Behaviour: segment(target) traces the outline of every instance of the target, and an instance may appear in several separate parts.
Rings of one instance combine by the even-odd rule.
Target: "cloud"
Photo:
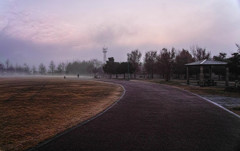
[[[28,0],[21,0],[19,1],[11,1],[12,5],[8,6],[8,11],[0,12],[0,31],[1,41],[6,43],[0,45],[0,51],[7,56],[27,58],[37,58],[37,55],[42,56],[42,60],[46,60],[52,58],[57,58],[67,59],[76,57],[85,59],[93,57],[96,53],[98,58],[102,58],[101,48],[105,45],[110,49],[108,55],[116,56],[120,60],[125,60],[125,53],[134,49],[138,48],[143,51],[154,49],[160,49],[164,47],[168,47],[187,48],[192,45],[197,44],[202,47],[206,47],[214,53],[221,51],[225,51],[234,50],[234,43],[239,43],[240,27],[240,10],[236,0],[231,0],[227,1],[221,0],[204,1],[188,0],[175,0],[171,1],[155,0],[149,1],[145,0],[137,1],[131,1],[124,0],[119,2],[107,0],[101,1],[77,1],[75,0],[63,1],[58,5],[56,5],[57,1],[43,1],[35,2]],[[3,48],[9,51],[3,53]]]
[[[37,18],[31,15],[33,14],[26,12],[22,12],[20,13],[13,13],[8,17],[8,21],[7,30],[4,31],[5,34],[13,38],[18,38],[24,40],[28,40],[37,43],[52,43],[59,44],[63,42],[68,42],[72,40],[81,37],[78,34],[77,28],[73,25],[63,22],[59,21],[52,17],[45,16]]]
[[[75,19],[63,19],[69,16],[61,16],[54,14],[43,13],[32,10],[25,10],[20,12],[16,11],[7,16],[9,24],[7,28],[6,35],[13,37],[32,41],[36,43],[63,44],[67,44],[75,47],[95,45],[107,43],[112,44],[133,45],[158,44],[166,44],[187,41],[197,37],[207,37],[202,34],[214,31],[218,32],[221,31],[225,32],[226,28],[231,29],[233,25],[233,21],[229,21],[234,13],[231,9],[232,9],[231,3],[229,3],[222,1],[201,2],[201,3],[190,0],[180,1],[175,1],[169,2],[157,1],[151,2],[141,1],[138,3],[133,2],[129,4],[137,7],[131,11],[128,6],[125,11],[121,14],[122,10],[117,8],[115,12],[108,14],[108,10],[101,13],[106,16],[95,22],[100,15],[85,14],[86,16],[72,17]],[[157,3],[161,4],[162,9],[157,9],[156,4]],[[125,6],[124,2],[118,7]],[[145,9],[142,8],[146,5]],[[99,8],[95,11],[98,12]]]

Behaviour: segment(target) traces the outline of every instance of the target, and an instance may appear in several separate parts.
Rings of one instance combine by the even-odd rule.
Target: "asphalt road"
[[[109,110],[97,118],[83,125],[78,127],[63,135],[54,139],[48,143],[37,148],[35,150],[52,151],[70,150],[95,151],[114,151],[118,150],[123,151],[141,151],[145,150],[152,151],[240,151],[240,119],[212,104],[190,93],[174,88],[167,86],[151,83],[127,81],[111,81],[123,85],[126,90],[124,97],[115,105]]]

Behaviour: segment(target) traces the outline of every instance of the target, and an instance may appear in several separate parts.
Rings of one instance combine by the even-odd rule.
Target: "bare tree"
[[[96,59],[94,59],[90,61],[93,65],[92,73],[93,73],[96,78],[98,76],[96,75],[103,72],[102,67],[103,63],[100,61]]]
[[[157,51],[149,51],[145,53],[144,63],[144,67],[147,73],[150,74],[151,74],[151,78],[153,78],[153,76],[155,69],[157,58]]]
[[[240,45],[236,43],[237,49],[238,47],[238,51],[240,54]]]
[[[32,66],[31,72],[33,73],[31,74],[36,74],[37,72],[36,67],[34,66]]]
[[[42,64],[40,64],[38,69],[40,74],[42,74],[42,75],[46,73],[46,69],[45,65],[41,63]]]
[[[180,76],[181,75],[187,74],[186,73],[186,69],[185,64],[189,63],[194,61],[194,59],[191,54],[190,54],[188,50],[182,49],[182,51],[181,51],[176,55],[174,67],[174,73],[178,75],[178,79]]]
[[[217,56],[213,56],[213,60],[220,61],[225,61],[226,59],[226,55],[228,54],[224,53],[219,53],[219,55]]]
[[[196,61],[204,60],[205,59],[209,59],[211,56],[211,52],[207,52],[206,49],[207,48],[202,48],[197,46],[193,46],[190,48],[192,53],[195,60]]]
[[[104,63],[103,69],[105,73],[109,74],[109,78],[112,78],[112,74],[116,74],[116,62],[114,62],[114,58],[112,57],[108,58],[108,61],[106,63],[105,65]]]
[[[0,72],[1,74],[4,70],[4,66],[1,62],[0,64]]]
[[[57,68],[57,72],[61,74],[65,72],[65,63],[61,62],[62,63],[59,63]]]
[[[138,72],[139,71],[140,61],[142,55],[141,52],[136,49],[137,50],[132,51],[132,52],[127,54],[129,64],[130,63],[131,63],[134,69],[134,78],[136,78],[136,72]]]
[[[53,74],[55,70],[56,67],[54,62],[52,60],[49,65],[49,67],[51,74]]]
[[[222,79],[221,78],[221,76],[224,76],[224,72],[225,68],[224,70],[225,67],[221,66],[214,66],[213,68],[212,66],[212,70],[217,76],[218,74],[218,80]],[[220,52],[218,56],[213,56],[213,60],[218,61],[223,61],[227,62],[229,60],[226,58],[227,54],[222,52],[221,54]]]
[[[8,72],[11,73],[15,72],[15,67],[14,69],[13,65],[10,64],[9,68],[8,66]]]
[[[239,78],[240,72],[240,53],[233,53],[231,57],[229,58],[228,59],[228,64],[230,72],[231,73],[234,75],[235,75],[235,80],[240,80]]]
[[[24,72],[24,73],[29,74],[30,73],[30,69],[28,65],[27,65],[25,62],[23,66]]]
[[[89,61],[93,64],[93,66],[96,68],[102,67],[103,63],[100,61],[96,59],[94,59],[92,60]]]
[[[169,51],[165,48],[163,48],[161,52],[160,51],[160,55],[157,58],[159,67],[161,70],[164,76],[166,81],[169,81],[170,80],[170,76],[172,72],[175,56],[175,50],[173,47],[171,51]]]
[[[10,62],[8,58],[5,62],[6,68],[7,72],[8,71],[10,66]]]

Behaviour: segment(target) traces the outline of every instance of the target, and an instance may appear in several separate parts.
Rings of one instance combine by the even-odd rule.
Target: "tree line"
[[[212,57],[210,52],[203,48],[196,46],[191,47],[190,50],[184,49],[180,50],[176,50],[175,48],[168,49],[164,48],[159,51],[153,50],[145,52],[144,56],[138,49],[129,52],[126,56],[128,61],[122,62],[115,62],[114,57],[110,57],[106,63],[102,63],[102,62],[95,59],[88,61],[74,61],[65,63],[61,62],[57,64],[53,61],[50,61],[48,65],[42,63],[37,66],[30,67],[28,64],[18,65],[13,66],[8,58],[4,63],[0,63],[0,75],[18,73],[16,74],[41,75],[50,75],[75,74],[92,74],[96,75],[98,74],[103,75],[103,72],[108,75],[111,79],[113,75],[117,78],[121,75],[125,78],[136,78],[137,76],[141,76],[145,78],[153,78],[157,76],[163,78],[167,81],[171,79],[174,75],[175,78],[186,78],[186,69],[185,64],[206,59],[212,59],[218,61],[223,61],[227,62],[232,79],[238,79],[240,72],[240,46],[236,44],[238,50],[229,57],[228,58],[226,53],[220,53],[217,55]],[[215,67],[214,73],[218,75],[224,74],[222,67]],[[190,70],[190,74],[195,75],[200,71],[197,67]]]
[[[228,63],[228,66],[233,79],[238,79],[240,72],[240,48],[238,44],[236,44],[238,51],[232,54],[228,58],[226,53],[219,53],[219,55],[211,57],[211,52],[203,48],[196,46],[190,47],[190,51],[185,49],[180,50],[176,50],[175,48],[170,49],[164,48],[158,52],[154,50],[145,52],[144,58],[142,63],[141,61],[142,53],[138,49],[134,50],[127,54],[127,62],[114,62],[114,58],[111,56],[103,67],[104,72],[108,74],[111,79],[112,75],[116,75],[117,79],[119,74],[123,74],[125,79],[127,74],[136,79],[137,74],[144,76],[144,78],[152,78],[157,75],[162,78],[163,78],[167,81],[169,81],[171,77],[175,76],[175,78],[186,78],[186,68],[185,64],[206,59],[210,59],[218,61],[223,61]],[[220,75],[225,73],[221,67],[214,67],[215,74]],[[197,74],[200,70],[196,67],[191,70],[190,74]]]
[[[29,75],[53,75],[72,74],[80,74],[84,75],[101,73],[102,71],[102,62],[99,61],[95,59],[88,61],[80,61],[66,62],[68,63],[61,62],[57,64],[53,61],[50,61],[48,65],[46,65],[42,63],[40,63],[37,67],[35,66],[30,67],[29,65],[25,63],[22,65],[17,65],[13,66],[8,58],[4,63],[0,63],[0,75],[18,74]]]

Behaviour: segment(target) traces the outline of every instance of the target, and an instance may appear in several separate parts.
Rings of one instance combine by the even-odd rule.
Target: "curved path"
[[[58,151],[62,150],[105,151],[113,151],[118,150],[122,151],[133,150],[139,151],[143,150],[156,151],[240,151],[240,119],[212,104],[190,93],[168,86],[144,82],[122,81],[110,81],[124,86],[126,90],[125,96],[118,103],[105,113],[99,117],[53,140],[48,143],[37,148],[37,150],[54,150]]]

